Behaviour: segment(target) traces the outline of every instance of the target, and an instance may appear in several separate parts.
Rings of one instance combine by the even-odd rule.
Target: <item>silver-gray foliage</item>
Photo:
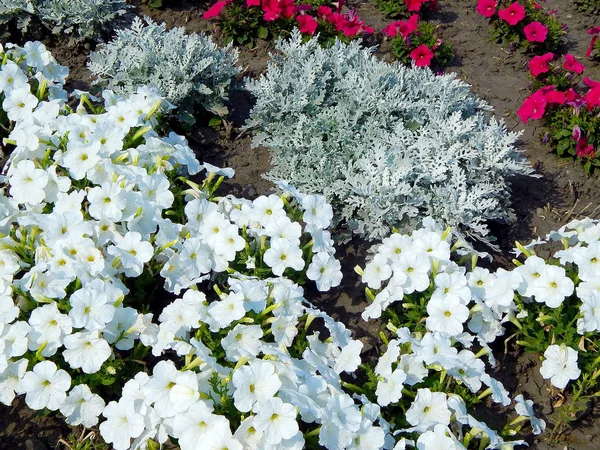
[[[371,239],[386,236],[392,226],[406,228],[429,216],[457,230],[465,237],[491,243],[487,220],[507,221],[513,218],[507,177],[517,174],[532,174],[532,168],[514,145],[519,134],[506,131],[504,123],[488,117],[491,107],[471,93],[469,85],[455,78],[455,74],[437,76],[428,69],[409,68],[380,61],[355,41],[348,45],[337,42],[330,48],[322,49],[315,38],[303,44],[300,34],[295,32],[289,40],[277,42],[278,54],[272,55],[266,73],[257,80],[247,80],[246,86],[257,100],[246,126],[254,129],[253,145],[269,147],[272,167],[266,177],[273,180],[284,179],[305,192],[322,193],[334,206],[339,221],[346,222],[354,232]]]
[[[51,25],[53,33],[66,33],[73,36],[75,40],[92,39],[109,23],[119,16],[125,13],[125,8],[131,7],[123,0],[42,0],[38,2],[36,14],[45,22]]]
[[[130,7],[125,0],[0,0],[0,25],[12,20],[16,20],[18,28],[26,32],[32,18],[36,18],[51,29],[54,34],[68,34],[76,41],[94,38],[106,25],[125,12],[125,9]]]
[[[26,31],[29,25],[31,17],[35,12],[33,0],[2,0],[0,3],[0,25],[3,25],[13,20],[16,22],[17,27],[21,30]]]
[[[98,80],[94,82],[122,94],[134,93],[139,85],[147,85],[155,87],[172,103],[181,108],[191,111],[195,105],[200,104],[206,109],[218,113],[223,113],[224,102],[228,97],[228,90],[233,79],[241,70],[235,66],[239,53],[229,45],[220,50],[208,35],[195,33],[186,35],[184,28],[175,28],[167,30],[164,24],[159,25],[145,17],[146,25],[137,17],[130,28],[117,31],[116,39],[100,46],[96,52],[92,53],[88,67]]]

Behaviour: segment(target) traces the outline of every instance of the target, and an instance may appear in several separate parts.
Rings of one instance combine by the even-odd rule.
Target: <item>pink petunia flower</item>
[[[409,12],[418,12],[425,1],[426,0],[405,0],[406,7]]]
[[[524,18],[525,18],[525,9],[522,5],[517,2],[515,2],[508,7],[498,11],[498,16],[510,25],[514,26]]]
[[[537,42],[541,43],[545,41],[548,33],[548,28],[538,21],[534,21],[525,26],[523,30],[525,34],[526,38],[529,42]]]
[[[410,53],[410,57],[415,61],[415,65],[419,67],[424,67],[429,66],[434,55],[427,45],[423,44],[417,47]]]
[[[246,0],[246,5],[249,7],[256,6],[260,6],[261,0]]]
[[[565,57],[565,61],[563,66],[566,70],[580,74],[585,70],[585,67],[578,61],[576,59],[572,54],[566,54]]]
[[[489,18],[493,16],[495,12],[497,6],[497,2],[493,0],[479,0],[477,6],[477,10],[479,14],[487,18]]]
[[[522,105],[516,113],[525,124],[530,119],[534,120],[538,120],[542,118],[544,114],[547,103],[545,96],[542,92],[538,91],[526,98]]]
[[[531,59],[529,63],[530,71],[533,76],[536,77],[541,74],[548,72],[549,68],[548,64],[554,57],[553,53],[550,52],[540,56],[536,56]]]
[[[591,55],[593,51],[595,44],[597,40],[600,36],[600,26],[597,26],[587,30],[587,33],[593,36],[591,40],[590,44],[586,53],[586,56],[588,59]]]
[[[588,158],[594,157],[595,152],[593,146],[588,144],[587,138],[584,136],[579,139],[576,146],[576,156],[583,158]]]
[[[317,10],[317,14],[319,18],[326,19],[326,20],[333,14],[333,10],[330,7],[326,6],[319,6]]]
[[[296,17],[297,22],[298,20],[299,28],[300,32],[310,34],[308,35],[313,35],[317,29],[318,23],[316,19],[309,15],[305,14],[301,14]]]
[[[218,16],[221,12],[224,7],[228,4],[233,0],[221,0],[219,1],[218,1],[213,5],[204,13],[203,18],[205,19],[209,19]]]
[[[415,14],[410,17],[408,21],[397,21],[385,27],[382,31],[382,33],[390,37],[394,37],[400,34],[405,38],[406,38],[415,31],[416,31],[418,27],[417,23],[418,19],[418,15]]]

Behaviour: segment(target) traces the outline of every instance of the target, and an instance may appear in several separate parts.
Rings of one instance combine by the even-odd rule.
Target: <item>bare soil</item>
[[[496,116],[505,119],[508,130],[521,131],[520,146],[535,168],[540,178],[523,177],[512,180],[512,201],[516,217],[515,223],[508,225],[496,225],[493,229],[502,251],[493,255],[495,266],[511,267],[510,252],[515,241],[526,242],[560,227],[572,219],[585,216],[600,218],[600,180],[598,174],[587,176],[579,162],[568,159],[559,159],[540,140],[540,129],[535,121],[523,125],[515,114],[523,100],[531,93],[528,72],[529,56],[489,41],[488,21],[476,13],[474,0],[439,0],[439,12],[432,14],[431,20],[438,24],[441,37],[452,44],[457,57],[445,71],[456,71],[460,78],[472,85],[474,91],[494,107]],[[252,100],[247,94],[236,92],[230,98],[230,118],[232,126],[219,129],[200,126],[186,134],[199,159],[218,165],[236,168],[236,175],[229,184],[231,191],[251,198],[269,191],[272,186],[260,176],[269,169],[268,153],[265,148],[252,149],[250,135],[240,130],[251,108]],[[314,293],[315,303],[345,323],[365,342],[365,356],[369,357],[377,344],[381,323],[361,321],[360,316],[366,305],[361,284],[353,269],[356,264],[362,263],[371,244],[355,239],[337,249],[345,272],[342,286],[326,294]],[[497,347],[500,370],[496,374],[514,395],[522,393],[536,403],[539,412],[550,424],[555,416],[555,405],[560,396],[539,375],[540,359],[535,355],[522,354],[500,343]],[[57,441],[67,431],[61,421],[47,417],[36,416],[24,406],[22,399],[10,408],[0,407],[0,449],[41,449],[61,448]],[[557,10],[557,18],[568,25],[567,43],[560,53],[572,53],[587,66],[586,74],[593,79],[600,79],[600,64],[584,59],[589,39],[586,29],[600,24],[600,18],[587,16],[577,12],[573,0],[546,0],[544,7]],[[132,0],[139,15],[146,15],[169,26],[184,26],[188,32],[208,32],[219,42],[223,39],[216,24],[201,17],[209,5],[207,1],[171,0],[166,10],[148,10],[140,1]],[[570,433],[560,436],[558,442],[550,444],[528,437],[532,449],[544,449],[600,450],[600,415],[591,404]],[[71,71],[68,89],[87,89],[92,78],[85,67],[88,49],[67,47],[64,39],[48,38],[46,44],[60,63],[68,65]],[[258,77],[265,70],[269,51],[273,50],[273,43],[259,42],[254,49],[240,48],[240,63],[244,68],[244,76]],[[379,31],[390,22],[367,0],[348,0],[349,6],[354,7],[369,26]],[[379,33],[366,42],[370,45],[378,44],[377,55],[391,61],[389,41]],[[497,424],[497,415],[505,412],[492,408],[482,408],[479,418]]]

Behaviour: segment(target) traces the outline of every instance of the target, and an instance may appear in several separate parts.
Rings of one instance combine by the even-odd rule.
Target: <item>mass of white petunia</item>
[[[68,67],[60,66],[41,42],[34,42],[28,42],[22,47],[12,44],[0,45],[0,151],[6,143],[1,142],[11,131],[15,121],[24,119],[31,114],[41,100],[47,100],[46,108],[52,109],[64,104],[66,100],[66,93],[62,88],[68,73]],[[21,184],[21,189],[26,189],[28,184],[35,190],[36,182],[24,180]],[[21,139],[26,139],[29,133],[26,133]],[[29,135],[30,139],[36,137]]]
[[[458,449],[469,448],[468,443],[475,438],[482,448],[510,448],[524,441],[505,441],[506,434],[502,435],[469,413],[466,407],[489,396],[493,402],[506,407],[512,403],[509,393],[500,381],[490,377],[488,366],[480,357],[487,355],[490,366],[496,366],[489,344],[504,333],[504,324],[516,314],[518,306],[512,299],[522,280],[517,271],[511,272],[500,269],[494,273],[476,266],[476,255],[465,255],[458,259],[456,252],[462,245],[448,229],[444,230],[430,218],[426,218],[422,226],[408,235],[394,233],[373,249],[374,255],[364,268],[357,268],[367,286],[366,293],[371,302],[361,316],[366,320],[383,317],[391,334],[385,343],[387,347],[372,370],[376,381],[375,393],[384,417],[389,420],[397,405],[404,404],[406,428],[397,430],[398,446],[415,440],[417,448],[429,449],[438,448]],[[545,425],[542,419],[536,419],[530,406],[531,413],[518,421],[527,419],[536,424],[533,430],[537,435],[543,431]]]
[[[58,411],[70,425],[97,426],[104,440],[116,449],[147,448],[149,440],[162,444],[171,437],[184,449],[209,448],[303,448],[307,441],[332,449],[350,448],[361,449],[388,448],[392,429],[379,413],[379,406],[347,392],[339,374],[355,372],[361,362],[362,342],[352,339],[349,329],[306,301],[301,285],[311,279],[321,291],[340,285],[342,275],[329,230],[333,211],[320,195],[304,195],[282,182],[279,195],[260,196],[252,201],[232,196],[216,197],[217,188],[234,171],[199,163],[183,136],[159,134],[161,113],[170,106],[155,91],[142,87],[126,99],[105,90],[102,105],[86,92],[65,104],[66,93],[35,104],[27,114],[17,116],[8,140],[13,148],[5,168],[0,193],[0,402],[9,405],[21,394],[31,409]]]

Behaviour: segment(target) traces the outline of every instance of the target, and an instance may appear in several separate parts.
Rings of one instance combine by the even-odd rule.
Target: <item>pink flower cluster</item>
[[[507,7],[497,11],[498,17],[511,26],[515,26],[526,18],[526,11],[524,6],[517,1]],[[534,43],[543,43],[546,39],[548,32],[548,28],[539,21],[532,21],[523,27],[523,32],[528,41]],[[498,5],[497,0],[478,0],[477,9],[479,14],[487,18],[493,17],[496,12]],[[542,7],[536,4],[536,10]]]
[[[596,27],[591,28],[586,32],[592,36],[590,43],[590,44],[586,53],[586,58],[590,58],[594,49],[596,42],[600,36],[600,26],[596,26]]]
[[[418,22],[419,16],[413,13],[407,21],[397,21],[392,23],[385,27],[382,31],[383,34],[391,37],[402,36],[409,44],[411,35],[418,30]],[[439,40],[432,49],[424,44],[418,46],[411,51],[410,55],[411,59],[415,61],[415,65],[419,67],[429,67],[434,56],[434,50],[443,42]]]
[[[541,119],[550,105],[566,105],[572,108],[572,114],[577,115],[584,106],[588,111],[594,108],[600,108],[600,83],[584,76],[583,81],[589,90],[583,96],[571,88],[563,92],[556,90],[554,85],[545,86],[535,92],[525,100],[517,112],[521,120],[525,123],[530,119],[535,120]],[[593,146],[588,144],[588,138],[582,135],[580,127],[576,125],[572,131],[572,137],[576,144],[576,156],[584,158],[595,157],[596,151]],[[551,52],[545,55],[534,57],[529,67],[535,68],[543,73],[548,71],[547,63],[555,57]],[[566,55],[563,66],[565,70],[581,74],[585,67],[571,55]],[[533,60],[538,61],[533,64]],[[600,151],[600,147],[596,150]]]
[[[264,21],[271,22],[280,19],[290,19],[295,17],[300,31],[307,34],[312,35],[316,32],[319,25],[318,18],[333,25],[336,31],[340,32],[349,37],[357,35],[361,33],[369,34],[373,33],[374,29],[364,25],[364,21],[360,19],[354,10],[348,12],[343,14],[341,10],[343,4],[343,0],[336,2],[336,9],[326,6],[322,6],[318,7],[316,17],[310,14],[314,9],[312,5],[303,4],[296,7],[294,0],[245,0],[246,7],[257,7],[262,9]],[[235,0],[219,0],[208,9],[202,17],[206,19],[217,17],[228,4]]]

